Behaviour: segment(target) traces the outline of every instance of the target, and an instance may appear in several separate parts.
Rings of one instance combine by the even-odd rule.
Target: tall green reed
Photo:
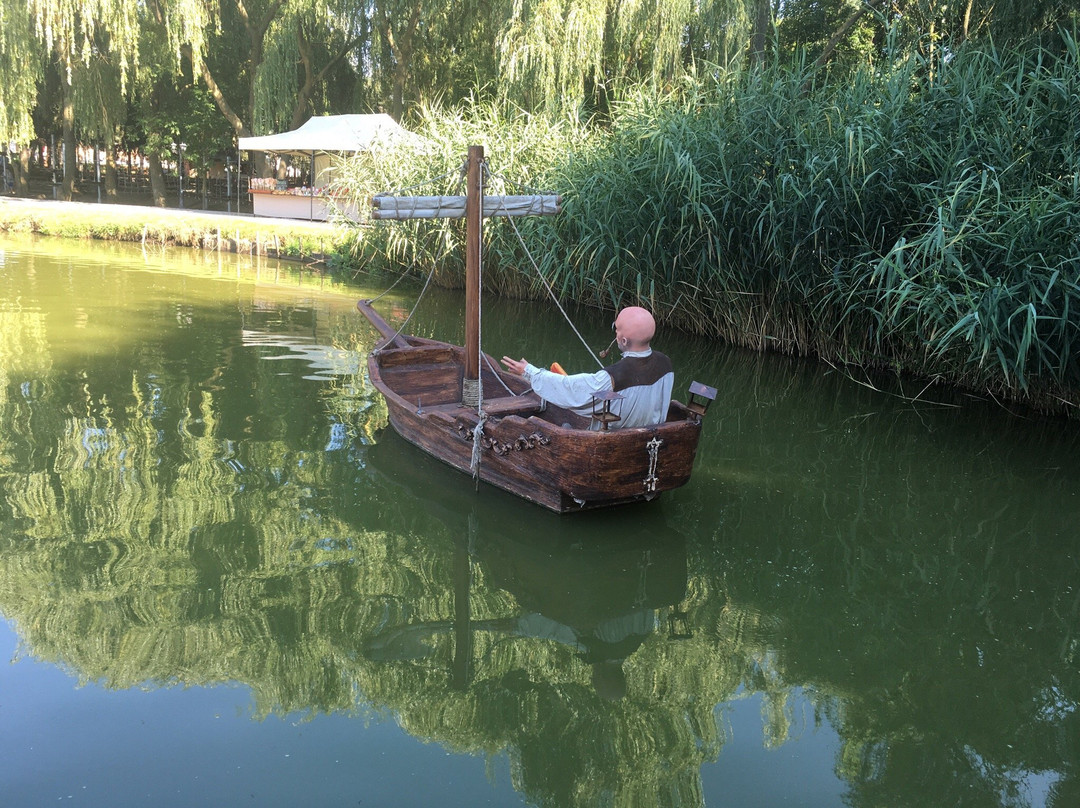
[[[1080,173],[1076,137],[1080,130],[1080,60],[1076,40],[1065,36],[1065,50],[964,48],[932,67],[913,54],[829,82],[799,63],[697,77],[662,96],[647,86],[623,94],[602,128],[567,120],[553,122],[488,106],[450,113],[429,110],[418,127],[423,143],[357,167],[352,181],[375,177],[387,187],[404,187],[447,170],[471,142],[484,142],[494,170],[525,185],[562,192],[565,212],[559,217],[515,221],[559,297],[609,309],[632,302],[650,306],[669,324],[734,343],[919,374],[1055,408],[1080,397],[1080,366],[1076,357],[1080,332]],[[459,239],[453,223],[364,228],[355,249],[373,263],[426,264],[438,260],[447,234]],[[514,232],[504,221],[488,224],[487,284],[506,295],[542,295]],[[460,284],[461,266],[457,257],[441,263],[439,283]]]

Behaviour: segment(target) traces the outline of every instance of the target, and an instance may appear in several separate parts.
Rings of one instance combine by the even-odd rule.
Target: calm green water
[[[534,805],[553,806],[1072,806],[1080,803],[1080,469],[1078,424],[1016,417],[991,404],[930,389],[878,390],[826,367],[735,352],[707,342],[661,334],[656,343],[676,360],[679,391],[695,378],[718,386],[692,483],[646,506],[560,518],[472,482],[420,454],[385,429],[385,410],[364,378],[363,359],[375,336],[352,307],[384,286],[342,288],[294,265],[169,250],[10,240],[0,244],[0,648],[12,661],[0,667],[0,791],[5,805],[176,806]],[[550,305],[495,303],[484,312],[486,349],[589,370],[587,359]],[[458,296],[431,292],[409,330],[459,340]],[[610,340],[609,317],[578,311],[577,321],[597,350]],[[381,310],[403,317],[417,294],[408,290],[381,301]]]

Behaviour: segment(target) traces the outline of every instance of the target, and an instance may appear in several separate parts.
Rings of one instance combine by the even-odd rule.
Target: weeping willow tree
[[[602,105],[608,93],[626,83],[649,82],[660,86],[673,84],[685,71],[692,71],[699,61],[728,64],[739,58],[750,31],[754,0],[713,0],[703,3],[675,0],[514,0],[499,42],[501,56],[500,69],[507,97],[530,109],[552,112],[577,108],[584,103]]]
[[[222,4],[224,26],[215,32],[214,53],[199,51],[193,46],[185,50],[194,73],[202,79],[219,109],[239,137],[280,128],[295,128],[308,116],[325,110],[327,82],[339,70],[359,59],[357,51],[367,40],[370,27],[367,6],[352,0],[284,0],[280,2]],[[226,88],[220,78],[238,67],[239,81]],[[222,44],[238,45],[241,49],[239,65],[235,54],[221,52]]]
[[[261,64],[249,66],[252,79],[251,113],[253,128],[261,133],[298,128],[310,115],[324,113],[351,100],[355,93],[357,74],[353,68],[372,36],[371,7],[352,0],[307,0],[306,2],[289,4],[271,22],[266,32]]]
[[[46,71],[52,70],[59,79],[58,106],[64,156],[63,198],[70,199],[75,185],[77,139],[113,143],[123,111],[123,100],[132,87],[132,79],[139,69],[154,68],[170,69],[176,65],[182,42],[201,50],[204,31],[213,20],[208,5],[194,0],[142,3],[131,0],[96,0],[87,4],[68,0],[30,0],[26,4],[0,0],[0,135],[5,141],[26,144],[34,137],[32,114],[40,102],[37,88],[43,85]],[[161,51],[147,55],[144,31],[152,25],[162,26]]]
[[[73,68],[73,112],[79,124],[80,140],[92,143],[97,153],[99,144],[110,146],[116,142],[127,111],[125,95],[121,91],[121,73],[118,65],[108,59],[96,56],[86,63],[78,62]],[[112,148],[105,148],[105,182],[108,195],[116,196],[116,172],[115,153]]]
[[[24,4],[0,0],[0,143],[4,143],[3,152],[5,161],[13,160],[7,144],[28,144],[34,134],[33,111],[38,99],[37,76],[41,76],[43,55],[33,38],[33,22],[28,9]],[[24,147],[10,165],[17,193],[26,193],[26,177],[30,161],[30,150]],[[6,182],[6,176],[0,176],[0,183]]]
[[[29,142],[33,135],[32,113],[37,101],[37,77],[41,75],[43,58],[41,50],[34,41],[32,19],[27,5],[7,0],[0,0],[0,143],[5,144],[3,151],[8,156],[8,143],[24,144]],[[29,154],[24,150],[15,164],[15,179],[20,191],[25,191],[25,177]]]
[[[74,188],[76,167],[76,84],[82,76],[101,75],[92,70],[80,71],[77,66],[89,67],[96,59],[106,58],[112,62],[122,90],[138,58],[138,38],[140,27],[136,3],[129,0],[98,0],[92,3],[78,3],[71,0],[29,0],[26,6],[32,19],[34,37],[59,75],[61,88],[60,113],[64,153],[64,178],[62,193],[64,199],[70,199]],[[0,11],[6,19],[8,12]]]

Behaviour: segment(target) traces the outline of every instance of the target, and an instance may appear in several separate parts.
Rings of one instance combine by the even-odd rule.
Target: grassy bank
[[[26,233],[67,238],[111,240],[257,254],[307,260],[332,259],[348,236],[343,230],[322,223],[258,218],[195,211],[132,205],[105,205],[90,203],[63,203],[48,201],[7,198],[0,201],[0,232]]]

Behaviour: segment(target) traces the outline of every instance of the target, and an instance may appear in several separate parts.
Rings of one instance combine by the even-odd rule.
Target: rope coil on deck
[[[480,379],[462,379],[462,402],[463,406],[479,410],[481,406],[481,401],[482,389]]]

